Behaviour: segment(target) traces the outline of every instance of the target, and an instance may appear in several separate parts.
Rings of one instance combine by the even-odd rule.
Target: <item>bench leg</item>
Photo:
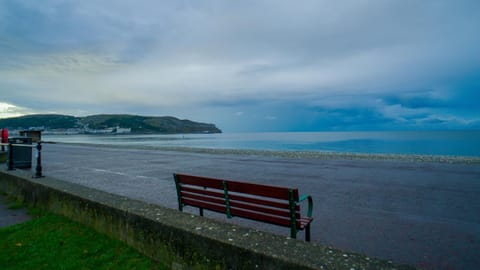
[[[306,242],[310,242],[311,238],[310,229],[310,224],[308,224],[305,229],[305,240]]]
[[[204,217],[202,216],[204,216],[203,210],[205,210],[203,208],[199,208],[199,212],[200,216]]]
[[[297,231],[295,227],[292,227],[291,229],[291,233],[290,237],[293,239],[296,239]]]

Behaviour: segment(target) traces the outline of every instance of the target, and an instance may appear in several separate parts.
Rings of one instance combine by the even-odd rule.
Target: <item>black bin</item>
[[[12,151],[13,155],[12,159],[14,168],[19,168],[23,169],[28,168],[32,168],[32,138],[26,137],[15,137],[10,139],[9,137],[8,142],[17,145],[12,145]]]

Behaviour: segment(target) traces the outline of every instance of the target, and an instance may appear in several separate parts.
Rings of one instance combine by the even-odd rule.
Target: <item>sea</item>
[[[148,148],[217,149],[305,152],[322,152],[345,153],[419,155],[480,157],[480,130],[474,131],[398,131],[332,132],[280,132],[246,133],[194,134],[174,134],[170,135],[150,134],[89,135],[78,134],[74,135],[44,135],[42,140],[53,142],[91,144],[96,144]]]

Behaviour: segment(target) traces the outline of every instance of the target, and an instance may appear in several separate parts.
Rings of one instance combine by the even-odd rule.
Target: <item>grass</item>
[[[8,209],[15,210],[21,209],[25,208],[24,205],[16,201],[12,202],[11,201],[8,205]]]
[[[146,269],[167,269],[131,248],[122,242],[108,237],[82,225],[60,216],[49,213],[43,213],[37,210],[31,213],[35,216],[31,221],[5,228],[0,229],[0,269],[10,270],[21,269]]]

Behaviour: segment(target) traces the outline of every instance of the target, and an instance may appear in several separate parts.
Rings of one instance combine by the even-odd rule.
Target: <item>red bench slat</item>
[[[288,227],[290,227],[291,223],[290,219],[278,217],[279,216],[272,216],[256,212],[252,212],[245,210],[235,208],[231,208],[231,212],[232,216],[242,217],[245,218],[264,222],[277,225]]]
[[[206,196],[198,195],[182,191],[182,197],[185,198],[193,199],[199,201],[205,201],[217,204],[225,204],[225,202],[224,198],[220,199],[220,198]]]
[[[289,195],[289,188],[270,186],[265,185],[250,183],[246,183],[227,180],[227,185],[229,192],[237,192],[244,193],[273,198],[282,199],[288,199]],[[298,190],[294,189],[294,199],[298,202]]]
[[[218,189],[222,189],[223,191],[223,183],[217,179],[216,179],[201,177],[186,175],[177,175],[177,177],[181,178],[180,183],[191,185],[203,187],[208,187]]]
[[[217,189],[217,191],[213,191],[204,189],[195,188],[191,188],[187,186],[182,186],[181,189],[183,191],[193,193],[206,195],[214,197],[224,198],[224,193],[223,188],[220,193]]]
[[[211,210],[212,211],[221,212],[219,213],[224,213],[226,212],[226,208],[225,204],[221,205],[204,202],[186,198],[182,199],[182,201],[184,204],[198,207]]]
[[[230,201],[230,205],[232,208],[243,209],[253,212],[266,213],[270,215],[273,215],[281,217],[290,218],[290,213],[288,209],[279,209],[264,207],[260,205],[254,205],[242,203],[234,201]]]
[[[229,192],[229,196],[232,201],[234,200],[241,201],[249,203],[256,204],[266,205],[275,208],[287,209],[289,208],[289,204],[288,200],[278,200],[274,201],[272,200],[268,200],[264,198],[260,199],[258,197],[246,196],[248,195],[233,194]],[[300,211],[300,206],[296,205],[296,211]]]
[[[309,217],[303,217],[299,219],[298,218],[297,223],[300,223],[296,225],[298,226],[296,227],[298,227],[303,230],[307,225],[313,221],[313,218]]]

